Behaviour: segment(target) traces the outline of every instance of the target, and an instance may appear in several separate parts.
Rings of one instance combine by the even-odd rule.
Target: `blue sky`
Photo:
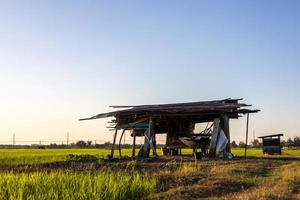
[[[300,59],[300,26],[299,1],[260,1],[255,1],[32,1],[0,1],[0,69],[1,79],[0,108],[1,112],[0,141],[11,140],[13,131],[20,140],[61,140],[69,132],[72,139],[90,139],[111,140],[111,135],[105,128],[106,124],[104,120],[98,120],[87,122],[77,122],[78,118],[86,117],[109,110],[108,105],[115,104],[138,104],[180,102],[227,98],[244,98],[246,103],[250,103],[263,111],[251,117],[250,131],[258,135],[282,132],[288,137],[300,135],[296,125],[300,119],[300,95],[299,91]],[[239,140],[244,139],[245,119],[231,123],[232,139]]]

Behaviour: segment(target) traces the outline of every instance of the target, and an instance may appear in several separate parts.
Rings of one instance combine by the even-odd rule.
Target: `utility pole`
[[[69,132],[67,132],[67,143],[66,143],[68,147],[69,139]]]
[[[15,145],[15,133],[13,133],[13,148]]]
[[[247,118],[246,133],[246,137],[245,152],[245,158],[247,155],[247,150],[248,140],[248,136],[249,122],[249,113],[247,113]]]

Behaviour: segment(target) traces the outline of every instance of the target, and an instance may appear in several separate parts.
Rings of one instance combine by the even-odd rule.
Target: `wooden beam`
[[[113,140],[113,142],[112,146],[111,153],[110,157],[113,158],[114,154],[114,151],[117,134],[118,130],[116,127],[114,136]]]

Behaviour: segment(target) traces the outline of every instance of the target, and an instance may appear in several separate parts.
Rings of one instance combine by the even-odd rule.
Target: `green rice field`
[[[231,161],[202,159],[196,162],[192,156],[179,157],[162,157],[158,160],[150,161],[143,161],[131,160],[106,162],[102,159],[110,153],[110,149],[0,149],[0,200],[31,199],[52,199],[56,200],[87,199],[183,199],[300,199],[300,150],[284,150],[282,156],[264,156],[261,149],[248,149],[248,158],[238,157]],[[234,156],[244,156],[244,149],[232,149]],[[122,149],[122,155],[131,155],[131,149]],[[191,150],[185,149],[182,154],[191,155]],[[76,160],[70,160],[69,154],[75,155]],[[91,157],[97,160],[83,160]],[[116,157],[119,151],[115,151]]]
[[[144,177],[136,173],[130,175],[119,172],[102,172],[93,174],[89,173],[75,173],[61,171],[49,173],[44,172],[24,173],[20,173],[16,174],[12,173],[0,173],[0,199],[8,199],[12,200],[17,199],[60,199],[58,200],[67,199],[108,199],[106,200],[115,199],[138,199],[153,192],[156,187],[156,183],[154,179],[152,180],[146,177]]]
[[[64,161],[69,154],[81,155],[85,154],[86,155],[96,155],[105,158],[110,153],[110,149],[0,149],[0,165],[10,165],[29,164],[44,163],[60,161]],[[283,150],[283,156],[300,156],[300,149],[295,150]],[[264,156],[261,149],[248,149],[247,154],[249,156]],[[244,149],[234,148],[231,152],[236,156],[244,156]],[[122,156],[131,155],[131,149],[122,149]],[[183,152],[184,155],[192,154],[192,149],[184,149]],[[119,153],[116,149],[115,156],[118,157]],[[161,151],[159,149],[157,154],[161,155]]]

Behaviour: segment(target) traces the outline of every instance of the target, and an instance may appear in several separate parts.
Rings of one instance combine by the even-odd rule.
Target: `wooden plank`
[[[117,108],[122,108],[139,107],[153,107],[162,106],[160,107],[167,106],[183,106],[196,105],[201,104],[199,105],[206,104],[216,104],[230,102],[235,102],[243,99],[236,99],[226,98],[228,99],[217,100],[207,101],[189,102],[185,103],[181,103],[163,104],[157,104],[139,105],[116,105],[110,106],[108,107]]]
[[[285,134],[274,134],[272,135],[268,135],[257,137],[258,138],[262,138],[275,137],[280,137],[284,135]]]

